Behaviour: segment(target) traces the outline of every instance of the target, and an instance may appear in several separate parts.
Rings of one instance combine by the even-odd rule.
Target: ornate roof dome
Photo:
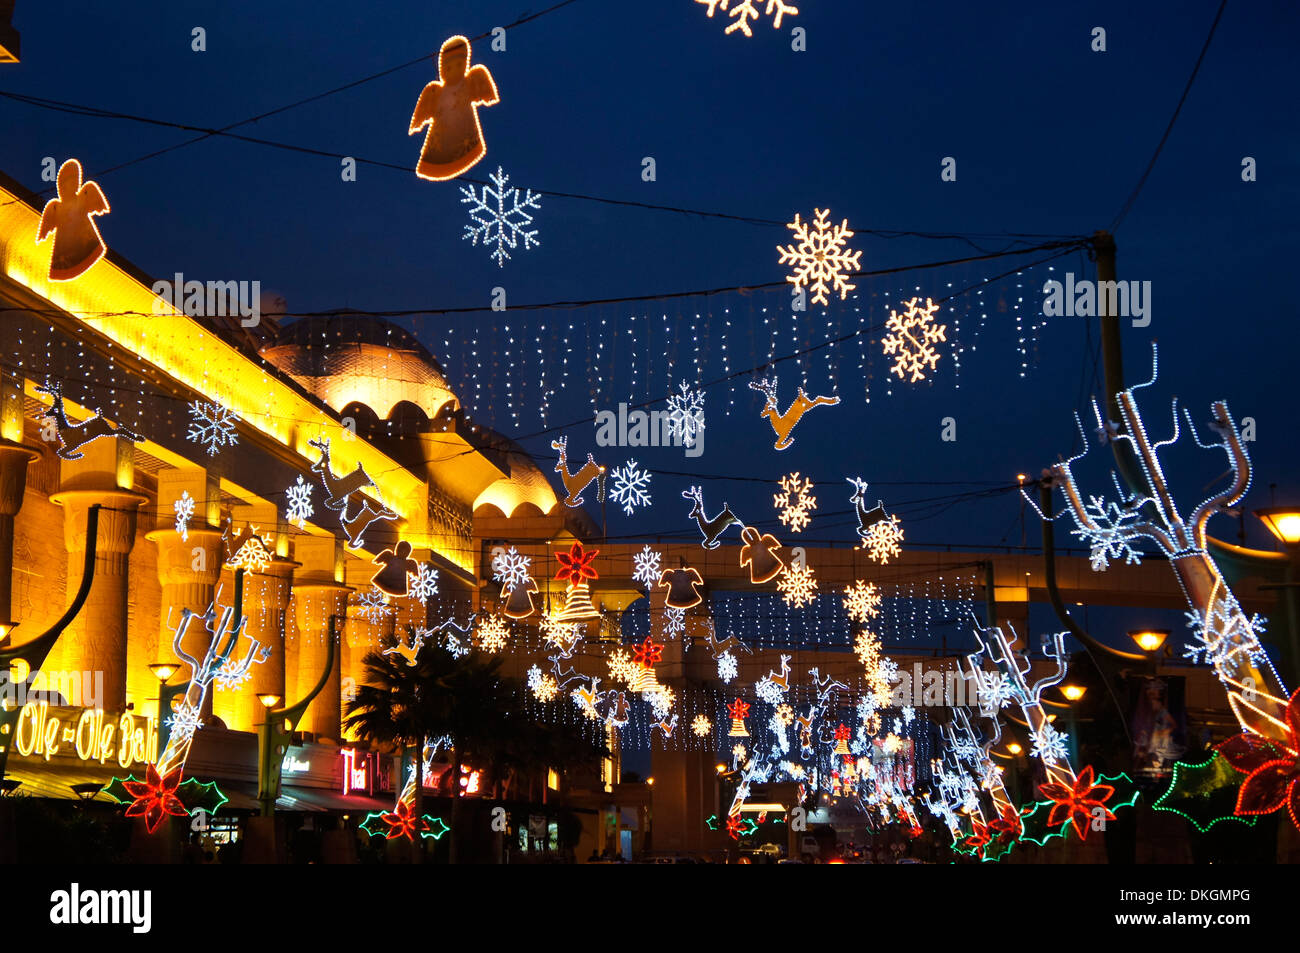
[[[410,332],[385,320],[341,310],[333,314],[300,319],[281,328],[274,340],[259,349],[262,356],[340,413],[348,405],[355,402],[368,406],[381,420],[390,417],[398,404],[406,401],[418,407],[431,419],[448,407],[459,409],[459,402],[436,359]]]

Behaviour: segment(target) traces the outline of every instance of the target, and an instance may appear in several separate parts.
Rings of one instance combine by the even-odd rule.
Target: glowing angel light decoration
[[[70,158],[61,165],[56,178],[57,197],[48,202],[43,209],[35,240],[39,244],[54,235],[53,248],[48,276],[51,281],[70,281],[85,273],[106,253],[107,249],[94,218],[112,211],[100,186],[94,181],[83,182],[83,169],[78,159]]]
[[[807,288],[813,291],[812,301],[826,306],[829,302],[829,293],[838,292],[842,301],[857,287],[846,279],[859,269],[861,251],[848,251],[847,242],[855,233],[847,227],[847,218],[839,226],[832,226],[827,219],[830,210],[816,209],[812,228],[796,214],[793,222],[788,225],[798,242],[784,247],[778,246],[780,264],[792,264],[795,272],[786,279],[797,288]]]
[[[465,36],[455,35],[444,41],[436,58],[440,78],[426,85],[419,96],[409,125],[408,136],[428,126],[415,173],[422,178],[433,181],[446,181],[461,175],[480,161],[487,152],[478,113],[480,106],[492,106],[501,101],[493,76],[483,64],[471,66],[471,43]]]

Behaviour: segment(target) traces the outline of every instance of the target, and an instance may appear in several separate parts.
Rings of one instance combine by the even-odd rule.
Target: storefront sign
[[[80,761],[104,764],[113,763],[125,769],[139,763],[154,763],[158,757],[155,718],[138,716],[133,713],[107,714],[101,709],[51,708],[46,701],[28,703],[21,709],[15,731],[14,747],[19,755],[25,757],[37,756],[48,762],[56,756],[73,757]]]

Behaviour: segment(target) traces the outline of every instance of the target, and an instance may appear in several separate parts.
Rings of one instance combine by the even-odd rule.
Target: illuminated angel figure
[[[95,181],[82,182],[82,164],[76,159],[67,159],[58,170],[56,184],[58,197],[49,201],[43,210],[36,237],[38,245],[53,233],[54,241],[49,272],[50,281],[66,281],[75,279],[86,271],[105,254],[107,248],[92,217],[111,212],[110,206],[99,185]]]
[[[413,135],[423,127],[428,127],[416,171],[419,177],[434,181],[445,181],[459,176],[480,161],[486,153],[477,107],[495,105],[500,99],[493,77],[484,65],[470,66],[471,51],[470,40],[457,34],[444,42],[437,57],[439,79],[426,85],[420,95],[410,122],[408,134]]]

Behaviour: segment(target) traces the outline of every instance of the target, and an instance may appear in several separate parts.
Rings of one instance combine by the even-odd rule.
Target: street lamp
[[[1288,547],[1294,547],[1300,544],[1300,509],[1287,507],[1272,507],[1255,510],[1255,514],[1278,540]]]
[[[0,796],[8,796],[20,786],[23,782],[19,779],[9,778],[0,778]]]
[[[159,756],[165,750],[170,738],[170,728],[166,725],[167,716],[172,710],[172,702],[176,696],[187,690],[188,686],[180,685],[172,687],[166,683],[180,668],[179,664],[172,662],[158,662],[148,666],[160,683],[156,732]]]
[[[1061,691],[1065,698],[1071,702],[1079,701],[1086,694],[1086,686],[1075,684],[1067,684],[1061,686]]]
[[[1151,653],[1160,649],[1170,634],[1170,629],[1143,629],[1141,630],[1130,630],[1127,634],[1144,652]]]
[[[1007,751],[1014,756],[1018,756],[1023,752],[1023,748],[1018,742],[1012,742],[1007,745]]]
[[[104,787],[99,782],[87,782],[69,785],[81,801],[86,802],[94,800]]]
[[[275,707],[281,700],[281,696],[273,693],[263,693],[256,696],[267,710]]]

